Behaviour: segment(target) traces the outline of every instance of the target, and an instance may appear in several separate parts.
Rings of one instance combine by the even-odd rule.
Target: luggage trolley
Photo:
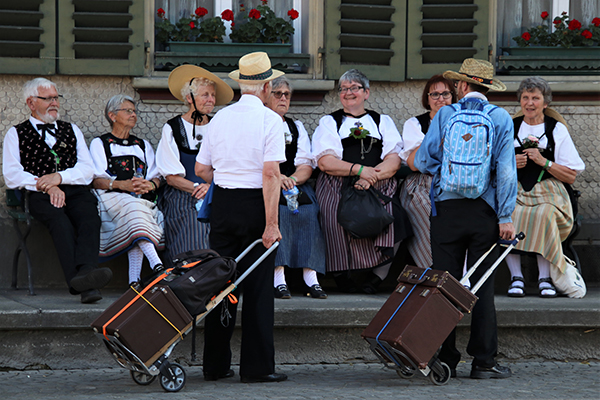
[[[477,300],[475,294],[492,274],[500,263],[513,248],[525,236],[521,231],[513,241],[500,240],[495,244],[470,268],[459,282],[447,272],[437,270],[406,266],[398,279],[400,283],[362,334],[363,338],[369,343],[370,349],[386,367],[395,370],[401,378],[412,378],[417,371],[429,377],[434,385],[445,385],[451,378],[451,368],[437,358],[442,344],[464,315],[463,312],[471,312]],[[508,245],[504,252],[486,272],[470,291],[466,286],[473,273],[498,244]]]
[[[195,320],[191,319],[182,329],[178,329],[173,323],[166,321],[179,332],[170,340],[155,354],[145,361],[129,346],[125,345],[119,334],[109,334],[101,332],[94,328],[96,335],[104,344],[109,352],[120,366],[130,370],[131,376],[134,382],[140,385],[149,385],[159,376],[160,385],[166,392],[176,392],[182,389],[186,381],[186,374],[182,365],[167,360],[177,344],[187,336],[194,327],[193,322],[197,325],[214,309],[261,263],[278,247],[280,243],[276,242],[264,253],[237,279],[206,305],[206,311],[196,316]],[[168,287],[160,286],[155,286],[156,281],[147,288],[153,287],[146,293],[162,295],[169,294],[174,298]],[[260,238],[248,246],[235,260],[236,264],[258,244],[263,242]],[[142,298],[154,308],[146,298],[138,295],[135,299]],[[158,316],[160,311],[155,308]],[[183,307],[175,297],[176,302]],[[163,319],[162,313],[159,318]]]

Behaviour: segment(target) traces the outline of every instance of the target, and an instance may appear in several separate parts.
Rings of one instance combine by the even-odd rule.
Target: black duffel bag
[[[213,250],[204,249],[191,251],[177,255],[174,260],[175,266],[171,272],[162,282],[170,287],[174,293],[191,315],[198,315],[206,311],[206,305],[212,298],[225,288],[227,284],[234,277],[236,270],[236,263],[234,259],[229,257],[222,257]]]

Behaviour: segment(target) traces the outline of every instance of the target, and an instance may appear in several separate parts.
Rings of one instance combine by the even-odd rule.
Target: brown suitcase
[[[91,325],[95,332],[103,334],[106,325],[105,334],[114,336],[149,367],[160,355],[186,331],[191,325],[193,318],[173,293],[168,286],[156,285],[141,293],[144,298],[139,297],[131,288],[101,314]]]
[[[371,322],[363,332],[361,336],[373,346],[373,341],[383,342],[389,346],[378,345],[376,349],[386,360],[391,361],[393,357],[387,354],[385,348],[390,346],[402,353],[406,358],[397,353],[393,356],[400,359],[406,365],[415,365],[421,369],[426,368],[428,364],[446,338],[462,318],[463,314],[455,307],[437,287],[428,287],[401,282]]]
[[[463,312],[470,313],[472,310],[478,298],[466,288],[455,278],[448,271],[435,270],[431,269],[427,270],[414,266],[407,265],[398,278],[398,282],[404,282],[412,284],[419,284],[428,287],[436,287],[456,306],[460,308]]]

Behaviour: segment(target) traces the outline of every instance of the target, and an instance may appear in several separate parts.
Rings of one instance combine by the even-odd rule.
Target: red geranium
[[[555,25],[559,25],[563,22],[562,21],[559,17],[557,17],[553,20],[553,24]]]
[[[574,30],[581,29],[582,25],[581,24],[578,20],[574,19],[569,22],[568,27],[569,30]]]
[[[600,18],[597,17],[592,20],[592,24],[596,26],[596,27],[600,27]]]
[[[159,18],[163,18],[164,17],[166,13],[164,9],[160,8],[157,11],[157,15]]]
[[[549,15],[549,13],[545,11],[543,13],[542,11],[541,17],[542,19],[546,19]]]
[[[293,20],[297,19],[299,16],[299,15],[298,11],[292,8],[292,9],[288,11],[287,15]]]
[[[198,7],[195,11],[195,15],[199,18],[204,16],[209,13],[207,9],[202,7]]]
[[[266,5],[268,1],[266,0],[262,0],[262,4],[265,5]]]
[[[587,39],[591,39],[593,35],[590,31],[586,29],[587,30],[585,30],[580,34]]]
[[[261,18],[261,16],[260,12],[256,9],[251,9],[249,13],[249,18],[252,18],[257,20]]]
[[[531,38],[531,36],[529,32],[524,32],[526,33],[523,33],[521,37],[526,41],[529,41]]]
[[[232,10],[228,9],[227,9],[223,11],[221,15],[221,18],[226,21],[233,21],[234,19],[234,14]]]
[[[193,29],[195,28],[195,24],[194,21],[190,21],[189,26],[191,26],[189,27]]]

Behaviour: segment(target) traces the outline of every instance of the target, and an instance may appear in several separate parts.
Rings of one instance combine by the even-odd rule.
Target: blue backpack
[[[460,194],[467,198],[473,199],[482,195],[488,187],[490,180],[492,149],[495,136],[495,127],[489,113],[497,107],[483,102],[474,98],[469,98],[459,103],[451,105],[456,111],[448,121],[442,132],[443,156],[441,171],[440,188],[444,191],[448,191]]]

